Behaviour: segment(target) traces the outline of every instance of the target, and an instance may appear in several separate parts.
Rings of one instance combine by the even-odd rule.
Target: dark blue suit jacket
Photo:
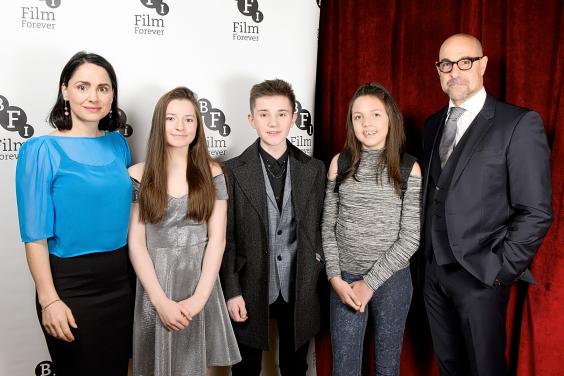
[[[542,121],[538,113],[500,102],[488,95],[484,106],[471,125],[476,128],[469,134],[448,189],[445,210],[448,238],[454,256],[460,265],[486,285],[493,285],[496,278],[507,285],[520,278],[534,283],[528,267],[552,221],[551,197],[550,152]],[[424,193],[425,227],[429,222],[429,206],[433,204],[434,187],[440,176],[440,165],[435,150],[439,145],[447,108],[443,109],[426,120],[423,132],[424,162],[425,174]],[[431,236],[424,236],[425,251],[430,252]]]

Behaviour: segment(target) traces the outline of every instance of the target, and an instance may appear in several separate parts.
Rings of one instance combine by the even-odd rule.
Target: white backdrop
[[[75,52],[83,50],[100,54],[109,60],[116,70],[119,86],[119,104],[127,116],[129,141],[135,163],[143,159],[153,108],[158,98],[167,91],[179,85],[187,86],[198,94],[206,125],[206,133],[210,153],[221,161],[240,154],[257,136],[245,120],[249,109],[248,99],[250,86],[266,79],[281,78],[292,83],[297,97],[299,114],[297,123],[290,133],[290,140],[308,154],[312,153],[313,113],[319,9],[317,0],[217,0],[195,1],[167,0],[12,0],[0,2],[0,126],[0,206],[2,222],[0,229],[0,374],[13,376],[50,375],[49,358],[35,313],[33,283],[26,264],[24,249],[19,237],[14,186],[14,174],[19,146],[30,137],[49,133],[52,129],[45,120],[56,98],[59,75],[64,65]]]

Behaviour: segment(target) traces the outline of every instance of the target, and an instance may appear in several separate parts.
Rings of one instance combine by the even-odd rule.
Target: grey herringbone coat
[[[232,324],[239,341],[245,345],[266,350],[268,349],[268,327],[269,313],[268,294],[269,266],[267,197],[257,140],[239,156],[226,162],[225,167],[229,199],[227,233],[227,242],[220,275],[226,301],[241,294],[244,298],[248,315],[247,322]],[[319,330],[321,317],[320,306],[319,275],[323,268],[323,257],[320,228],[325,186],[325,165],[320,161],[310,157],[288,142],[291,171],[292,207],[296,222],[297,234],[296,274],[295,287],[295,324],[294,335],[296,349],[311,339]]]

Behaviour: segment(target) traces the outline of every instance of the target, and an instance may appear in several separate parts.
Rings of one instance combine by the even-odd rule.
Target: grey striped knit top
[[[322,239],[328,279],[340,275],[342,271],[364,276],[364,280],[374,291],[388,279],[393,273],[408,266],[410,258],[419,246],[421,202],[421,177],[410,176],[404,198],[402,211],[402,201],[388,181],[387,168],[382,171],[382,178],[378,183],[376,166],[383,150],[368,150],[362,152],[359,166],[356,177],[358,181],[351,177],[341,182],[338,193],[333,192],[335,181],[328,181],[322,223]]]

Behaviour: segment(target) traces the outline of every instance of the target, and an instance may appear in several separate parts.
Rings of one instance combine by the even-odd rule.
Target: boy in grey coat
[[[249,123],[257,131],[258,139],[241,154],[225,163],[225,169],[229,198],[226,248],[220,273],[223,290],[243,360],[232,368],[233,375],[260,375],[262,352],[268,349],[269,319],[277,319],[279,337],[279,362],[281,375],[305,375],[307,370],[307,355],[309,340],[318,332],[320,325],[319,275],[323,268],[320,227],[325,185],[325,168],[322,162],[308,156],[289,142],[287,136],[296,119],[295,96],[288,82],[276,79],[262,82],[251,89]]]

